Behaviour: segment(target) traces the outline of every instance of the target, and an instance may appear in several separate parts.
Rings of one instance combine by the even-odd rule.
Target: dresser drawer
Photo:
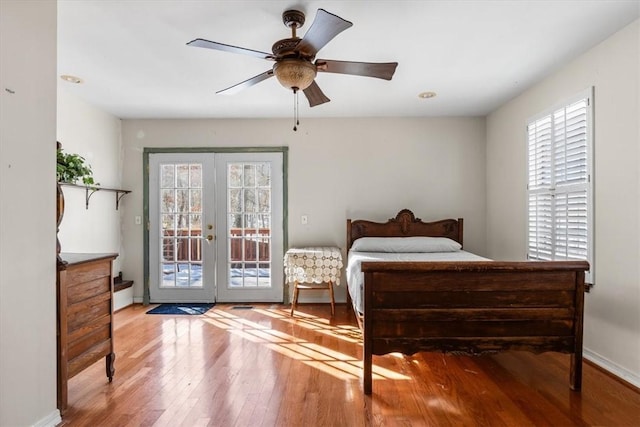
[[[69,306],[67,313],[67,328],[68,334],[72,334],[76,330],[82,327],[90,324],[105,316],[111,316],[111,293],[105,293],[82,301],[73,305]]]
[[[77,357],[68,361],[68,378],[71,378],[103,357],[111,353],[112,351],[112,344],[111,339],[100,343],[92,347],[88,350]]]
[[[84,353],[96,345],[110,339],[111,337],[111,330],[109,324],[96,325],[97,326],[92,332],[83,334],[80,338],[73,341],[70,340],[68,344],[68,350],[67,355],[69,360],[72,360]]]
[[[109,276],[94,279],[90,281],[67,287],[67,300],[69,305],[73,305],[93,297],[103,294],[111,292],[111,281]]]
[[[67,341],[68,345],[72,345],[75,342],[82,339],[84,337],[93,333],[97,330],[102,328],[106,326],[111,330],[111,324],[112,320],[111,316],[106,315],[95,319],[89,323],[83,324],[78,327],[74,330],[69,332],[67,337]]]
[[[98,278],[105,277],[111,277],[111,262],[109,261],[99,260],[101,261],[89,262],[80,264],[69,267],[67,271],[67,286],[71,287],[78,284],[92,281]]]

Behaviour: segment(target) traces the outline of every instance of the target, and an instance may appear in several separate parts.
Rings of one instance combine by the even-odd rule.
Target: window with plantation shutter
[[[592,187],[593,183],[592,166],[592,92],[590,88],[561,106],[552,109],[529,120],[527,125],[528,159],[528,227],[527,232],[528,258],[532,260],[586,260],[590,262],[591,270],[587,275],[587,281],[592,283],[593,271],[593,252],[592,248],[593,218]]]

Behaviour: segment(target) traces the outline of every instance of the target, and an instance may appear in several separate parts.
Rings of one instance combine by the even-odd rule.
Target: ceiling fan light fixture
[[[294,59],[286,59],[276,62],[273,68],[274,73],[282,86],[288,89],[294,89],[303,90],[309,87],[313,82],[316,76],[317,70],[315,65],[308,61],[292,58]]]

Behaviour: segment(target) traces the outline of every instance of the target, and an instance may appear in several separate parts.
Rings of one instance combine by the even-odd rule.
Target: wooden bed
[[[589,267],[587,261],[520,262],[476,261],[452,262],[363,262],[361,268],[364,274],[364,313],[362,322],[364,345],[364,363],[363,384],[365,394],[372,394],[372,355],[382,355],[392,352],[411,354],[421,351],[433,351],[463,354],[478,354],[508,350],[524,350],[537,353],[549,351],[570,353],[570,388],[576,391],[581,389],[582,369],[584,277]],[[424,223],[406,208],[384,223],[362,220],[347,220],[347,249],[351,248],[354,241],[363,237],[401,237],[416,236],[447,237],[463,244],[463,221],[451,219]]]

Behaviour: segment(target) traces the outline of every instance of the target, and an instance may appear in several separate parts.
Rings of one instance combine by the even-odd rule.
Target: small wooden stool
[[[308,290],[329,289],[331,304],[331,315],[334,316],[335,312],[335,306],[333,285],[333,281],[330,281],[318,284],[319,283],[300,283],[297,281],[294,282],[293,296],[290,315],[293,316],[294,311],[297,304],[300,289],[301,290]]]
[[[341,250],[337,247],[305,247],[303,248],[292,248],[287,251],[284,258],[284,263],[286,283],[293,284],[293,293],[291,311],[291,316],[293,316],[298,300],[300,290],[308,290],[329,289],[331,304],[331,315],[335,315],[334,284],[339,286],[342,264]]]

